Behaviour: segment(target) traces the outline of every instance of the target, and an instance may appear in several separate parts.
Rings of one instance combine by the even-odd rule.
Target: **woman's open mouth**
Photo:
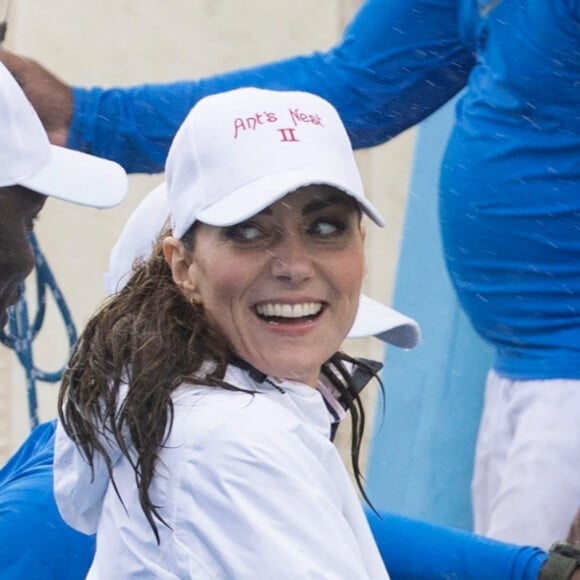
[[[256,312],[260,319],[272,324],[304,322],[306,320],[313,320],[319,316],[323,310],[323,304],[319,302],[308,302],[306,303],[289,304],[275,303],[264,303],[256,306]]]

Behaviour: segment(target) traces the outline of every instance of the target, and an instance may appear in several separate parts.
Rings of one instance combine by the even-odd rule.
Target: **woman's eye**
[[[325,220],[319,220],[313,223],[310,229],[312,234],[324,237],[329,237],[339,235],[344,232],[346,228],[346,224],[333,220],[323,219]]]
[[[242,223],[228,228],[226,234],[228,238],[237,241],[254,241],[260,238],[263,234],[262,230],[257,225],[250,223]]]

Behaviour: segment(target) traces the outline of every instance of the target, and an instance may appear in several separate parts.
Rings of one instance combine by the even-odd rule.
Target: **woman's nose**
[[[313,276],[313,260],[309,249],[304,242],[299,236],[285,236],[275,247],[270,250],[272,256],[271,269],[272,275],[278,278],[293,281],[300,282]]]

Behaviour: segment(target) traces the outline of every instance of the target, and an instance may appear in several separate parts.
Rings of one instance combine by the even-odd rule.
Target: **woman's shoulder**
[[[275,430],[284,430],[293,419],[288,413],[267,394],[258,391],[252,392],[248,390],[230,390],[218,387],[189,385],[182,387],[173,399],[174,413],[173,430],[178,429],[197,434],[212,433],[215,437],[219,432],[224,438],[233,430],[240,435],[244,433],[250,436],[267,428]]]
[[[169,436],[169,443],[198,449],[210,446],[215,448],[218,443],[224,448],[245,446],[258,449],[264,440],[269,441],[269,448],[284,447],[291,441],[300,448],[303,443],[310,447],[330,445],[330,419],[320,393],[308,386],[295,384],[278,386],[271,381],[256,382],[243,370],[229,367],[225,379],[234,389],[203,385],[183,385],[173,395],[174,414],[172,427]]]

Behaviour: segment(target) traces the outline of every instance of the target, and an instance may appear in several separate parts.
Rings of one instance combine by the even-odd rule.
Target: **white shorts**
[[[580,503],[580,380],[540,380],[526,381],[505,379],[491,370],[487,379],[484,409],[477,442],[472,490],[475,532],[493,538],[511,543],[533,545],[546,549],[556,540],[565,540]]]

